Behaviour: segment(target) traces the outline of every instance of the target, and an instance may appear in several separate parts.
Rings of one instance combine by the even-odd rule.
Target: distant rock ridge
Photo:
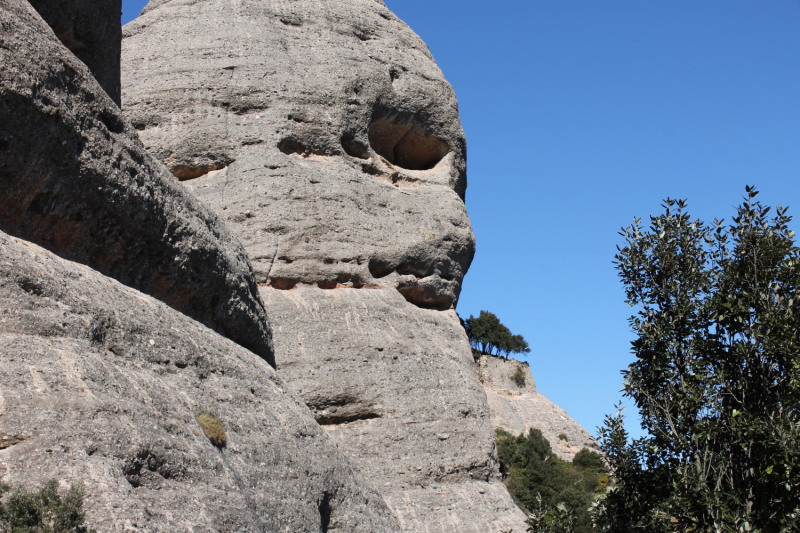
[[[514,435],[527,434],[530,428],[538,429],[550,443],[554,453],[564,460],[571,460],[583,447],[599,452],[599,446],[591,434],[561,408],[538,392],[528,363],[518,361],[512,358],[506,359],[499,357],[484,355],[478,360],[477,371],[486,392],[493,426],[508,431]],[[521,368],[525,382],[520,386],[512,376],[516,373],[517,368]],[[567,439],[562,439],[560,435],[565,435]]]

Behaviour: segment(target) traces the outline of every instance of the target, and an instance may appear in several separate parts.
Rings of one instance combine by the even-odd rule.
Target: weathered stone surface
[[[464,205],[466,152],[455,96],[423,42],[378,0],[268,2],[216,0],[152,0],[139,18],[123,28],[123,105],[144,142],[193,193],[228,221],[249,252],[274,331],[278,372],[310,407],[316,418],[376,486],[405,531],[433,533],[525,531],[524,517],[500,482],[493,433],[484,391],[478,380],[466,335],[452,310],[474,251],[474,239]]]
[[[474,254],[474,239],[462,199],[466,185],[466,144],[458,117],[456,97],[422,41],[382,3],[374,0],[266,2],[247,0],[151,0],[140,17],[123,28],[123,105],[146,146],[204,202],[224,217],[246,246],[259,282],[284,290],[302,284],[323,287],[396,287],[408,300],[423,307],[448,309],[456,304],[463,277]]]
[[[114,531],[335,532],[389,533],[400,530],[381,497],[358,474],[302,404],[264,360],[160,302],[83,266],[57,257],[39,246],[0,234],[0,481],[32,487],[54,477],[66,488],[72,481],[85,483],[88,522],[101,533]],[[202,411],[215,411],[227,428],[227,447],[214,448],[194,420]]]
[[[100,85],[116,104],[120,106],[120,94],[121,0],[28,0],[52,29],[59,40],[87,66]]]
[[[478,362],[478,374],[482,380],[488,401],[493,426],[502,428],[515,435],[522,433],[527,434],[530,428],[539,429],[550,443],[554,453],[563,459],[570,460],[583,448],[599,451],[597,443],[590,433],[562,409],[536,390],[535,382],[528,364],[517,360],[483,355]],[[525,375],[525,384],[520,388],[512,377],[518,367],[521,367]],[[562,433],[568,437],[566,441],[559,438]]]
[[[363,472],[376,485],[406,531],[423,532],[475,532],[525,531],[524,514],[516,507],[499,479],[493,430],[483,390],[479,382],[466,335],[453,311],[422,310],[406,301],[393,289],[350,289],[324,290],[300,287],[287,292],[264,286],[261,292],[273,322],[279,375],[303,398],[324,428],[335,437]]]
[[[0,229],[40,244],[66,258],[84,263],[124,283],[152,295],[273,362],[270,333],[251,266],[243,247],[216,216],[188,193],[164,167],[144,150],[132,127],[82,63],[61,44],[26,0],[0,0],[0,213]]]

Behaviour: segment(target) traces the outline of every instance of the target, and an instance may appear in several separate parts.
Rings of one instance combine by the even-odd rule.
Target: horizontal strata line
[[[316,288],[324,290],[343,289],[389,289],[394,287],[384,286],[374,284],[356,285],[338,283],[329,285],[322,283],[301,283],[299,282],[293,285],[289,288],[282,288],[274,285],[270,281],[256,284],[259,287],[269,287],[278,290],[292,290],[296,288]]]

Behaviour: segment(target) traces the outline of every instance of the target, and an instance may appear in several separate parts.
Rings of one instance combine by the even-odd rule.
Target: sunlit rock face
[[[322,288],[351,287],[395,287],[411,302],[425,308],[448,309],[456,304],[462,280],[474,254],[474,239],[463,202],[466,185],[466,143],[458,117],[456,97],[422,41],[381,3],[373,0],[276,2],[154,0],[123,31],[123,106],[147,147],[197,196],[223,216],[246,245],[259,282],[282,290],[307,284]]]
[[[0,382],[0,480],[31,489],[54,478],[64,487],[76,482],[85,485],[88,525],[102,532],[235,531],[259,533],[263,531],[393,533],[401,531],[383,500],[315,421],[310,411],[263,359],[157,300],[121,284],[84,265],[65,260],[36,245],[0,232]],[[225,446],[213,446],[196,420],[199,413],[213,411],[225,426]]]
[[[474,240],[463,200],[466,187],[466,147],[453,92],[422,41],[379,0],[293,1],[151,1],[141,16],[123,29],[123,105],[149,151],[157,156],[190,191],[221,215],[243,242],[253,264],[273,330],[278,371],[382,495],[403,530],[419,532],[525,530],[524,517],[500,482],[493,433],[486,397],[476,373],[467,337],[453,310],[474,251]]]

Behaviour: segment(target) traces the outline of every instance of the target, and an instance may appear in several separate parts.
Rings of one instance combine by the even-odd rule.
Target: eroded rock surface
[[[279,375],[308,403],[318,422],[341,443],[354,462],[379,489],[406,532],[478,532],[525,531],[524,515],[514,504],[499,479],[493,428],[482,387],[476,375],[469,344],[455,313],[421,309],[407,302],[393,288],[376,290],[297,288],[287,292],[264,286],[261,292],[273,322]]]
[[[396,287],[409,301],[426,308],[449,309],[456,304],[463,277],[474,255],[474,239],[463,202],[466,181],[466,144],[458,117],[456,97],[422,41],[382,3],[374,0],[268,2],[216,0],[151,0],[140,17],[123,28],[123,105],[145,144],[194,194],[223,217],[247,248],[259,282],[282,290],[305,284],[326,289],[341,287]]]
[[[514,435],[527,434],[530,428],[539,429],[551,445],[553,452],[563,459],[570,460],[583,448],[599,451],[597,443],[588,431],[562,409],[536,390],[535,382],[528,364],[516,360],[490,356],[482,356],[478,363],[478,373],[483,382],[487,397],[493,426],[504,429]],[[513,377],[518,367],[522,369],[525,378],[523,386],[518,385]],[[559,438],[562,434],[567,436],[566,440]]]
[[[161,159],[189,190],[229,222],[249,252],[274,331],[278,372],[311,409],[317,419],[380,492],[405,531],[437,533],[525,531],[524,517],[500,482],[493,429],[484,392],[476,374],[467,337],[453,310],[474,251],[474,239],[463,201],[466,184],[466,148],[455,96],[423,42],[378,0],[263,2],[251,0],[152,0],[139,18],[123,28],[123,104],[149,151]]]
[[[28,0],[52,29],[59,40],[87,66],[100,85],[116,104],[120,106],[120,74],[121,28],[120,19],[122,6],[120,0]]]
[[[274,531],[391,533],[400,530],[382,499],[334,446],[308,410],[264,360],[160,302],[104,276],[85,266],[66,261],[35,245],[0,233],[0,480],[32,488],[54,477],[65,487],[76,481],[86,485],[87,522],[100,532],[229,531],[254,532]],[[216,413],[226,426],[227,446],[216,449],[203,434],[194,417],[205,410]]]
[[[57,40],[50,29],[26,0],[0,0],[0,223],[0,229],[39,244],[69,259],[81,262],[161,300],[196,319],[274,363],[269,328],[249,260],[240,243],[217,216],[188,193],[163,165],[145,151],[133,128],[83,64]]]

